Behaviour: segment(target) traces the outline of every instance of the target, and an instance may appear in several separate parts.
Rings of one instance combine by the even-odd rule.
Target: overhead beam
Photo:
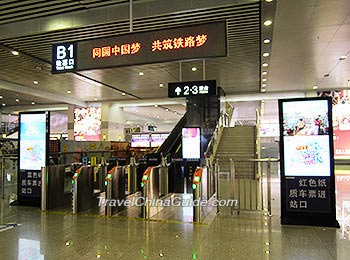
[[[59,94],[46,91],[42,90],[46,88],[42,86],[42,89],[37,89],[5,81],[1,80],[0,81],[0,89],[3,89],[29,95],[47,99],[64,103],[69,104],[85,107],[87,106],[87,103],[79,99],[74,98],[72,97],[64,96]]]

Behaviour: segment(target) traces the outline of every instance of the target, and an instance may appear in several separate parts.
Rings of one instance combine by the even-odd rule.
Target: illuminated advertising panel
[[[171,28],[160,30],[127,34],[85,41],[60,43],[53,45],[52,52],[52,73],[61,73],[71,71],[94,69],[108,68],[120,66],[146,64],[191,59],[195,59],[215,57],[227,57],[227,34],[226,21],[213,23]]]
[[[305,99],[297,99],[279,100],[280,134],[281,174],[281,224],[288,224],[330,226],[335,227],[339,225],[336,220],[335,199],[335,189],[333,147],[332,111],[330,98],[309,98]]]
[[[150,135],[147,133],[143,134],[132,134],[131,145],[131,147],[136,148],[145,148],[150,147]]]
[[[284,172],[285,176],[330,176],[330,157],[329,142],[330,138],[329,133],[328,106],[327,100],[317,100],[313,101],[306,101],[284,102],[282,106],[283,112],[283,131],[284,153]]]
[[[18,165],[18,199],[21,204],[36,205],[39,203],[39,199],[41,195],[41,169],[46,166],[48,157],[49,122],[49,112],[34,112],[32,113],[19,113],[19,141],[18,156],[19,160]]]
[[[169,133],[152,133],[151,136],[151,147],[158,147],[162,145],[165,140],[166,140],[169,135]]]
[[[87,108],[74,108],[74,141],[101,141],[101,107],[89,107]]]
[[[200,128],[183,128],[182,131],[182,150],[183,158],[186,159],[200,159],[201,155],[200,150]]]

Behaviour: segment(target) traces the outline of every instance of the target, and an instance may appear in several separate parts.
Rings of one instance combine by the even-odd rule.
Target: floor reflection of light
[[[44,255],[41,255],[40,252],[40,241],[33,240],[21,238],[19,239],[18,248],[18,260],[44,260]]]

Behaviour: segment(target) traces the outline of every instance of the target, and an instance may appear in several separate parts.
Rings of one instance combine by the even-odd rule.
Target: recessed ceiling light
[[[263,83],[262,86],[263,88],[267,87],[267,84]]]
[[[2,103],[2,106],[6,106],[6,104],[4,103]]]
[[[346,60],[347,58],[347,56],[343,55],[344,56],[340,56],[339,60]]]
[[[156,104],[153,106],[157,108],[159,106]]]
[[[266,20],[266,22],[265,20],[263,24],[266,26],[270,26],[272,23],[272,21],[270,20]]]
[[[266,39],[265,38],[263,42],[264,44],[268,44],[272,41],[271,40],[267,38]]]
[[[94,99],[96,102],[98,100],[96,96]]]
[[[33,101],[30,103],[33,105],[35,105],[35,102]]]
[[[71,90],[67,90],[67,93],[70,94],[72,93]]]
[[[17,98],[14,100],[17,102],[21,101]]]
[[[176,111],[173,113],[177,115],[178,114]]]
[[[97,82],[95,83],[98,87],[102,87],[103,85],[101,83]]]
[[[35,80],[32,82],[37,85],[39,82]]]
[[[17,51],[13,51],[15,50],[11,51],[12,54],[16,56],[20,55],[19,54],[19,52]]]
[[[169,110],[168,108],[165,109],[167,113]]]
[[[143,76],[145,74],[143,72],[139,72],[138,74],[139,76]]]
[[[316,89],[318,89],[318,87],[319,86],[315,85],[311,88]]]
[[[197,68],[196,67],[192,67],[191,70],[193,71],[197,71]]]
[[[264,67],[268,67],[269,65],[269,64],[265,62],[261,65]]]
[[[136,111],[136,113],[140,112],[137,110],[139,109],[134,110]]]
[[[264,88],[260,91],[262,92],[266,92],[266,89]]]
[[[159,86],[161,88],[165,85],[162,83],[160,83]]]
[[[127,94],[123,92],[122,95],[125,96]]]
[[[263,77],[262,82],[266,82],[267,80],[268,79],[264,78]]]
[[[159,115],[157,115],[157,118],[159,118]]]
[[[167,120],[167,118],[164,118],[164,120]]]
[[[272,2],[274,0],[264,0],[267,2]]]
[[[263,75],[267,75],[269,73],[267,71],[263,71],[262,74]]]
[[[267,52],[265,52],[264,54],[263,52],[263,57],[269,57],[271,55]]]
[[[0,99],[2,99],[4,97],[0,95]]]

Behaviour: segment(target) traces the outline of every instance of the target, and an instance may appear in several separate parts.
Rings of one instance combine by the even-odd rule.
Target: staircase
[[[231,158],[235,161],[246,160],[255,158],[255,126],[238,126],[234,127],[224,128],[218,147],[216,154],[215,159],[219,159],[220,172],[230,172],[230,164],[229,159]],[[248,177],[249,175],[253,177],[254,175],[254,163],[246,162],[235,162],[236,179],[239,175]]]

